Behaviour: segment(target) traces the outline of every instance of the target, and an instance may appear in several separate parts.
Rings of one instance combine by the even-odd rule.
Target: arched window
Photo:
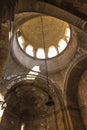
[[[38,74],[39,71],[40,73],[40,67],[38,66],[34,66],[30,72],[29,70],[29,74],[31,75],[27,75],[27,79],[31,79],[34,80]]]
[[[67,44],[65,40],[61,39],[58,44],[58,50],[60,54],[65,48],[66,48]]]
[[[33,47],[30,45],[28,45],[25,50],[28,55],[33,56],[34,56]]]
[[[36,57],[41,59],[45,59],[45,54],[44,49],[40,48],[39,48],[36,53]]]
[[[3,108],[2,110],[2,104],[0,104],[0,123],[2,118],[2,117],[4,110]],[[4,100],[4,98],[0,92],[0,101],[3,102]]]
[[[49,47],[48,54],[48,58],[54,57],[58,54],[56,48],[54,46],[50,46],[52,47]]]
[[[70,38],[70,28],[68,26],[65,31],[65,34],[67,42],[69,42]]]
[[[21,130],[24,130],[25,125],[23,124],[25,123],[22,123],[21,128]]]
[[[23,36],[19,36],[18,38],[18,42],[21,48],[24,49],[24,44],[23,46],[24,40]]]

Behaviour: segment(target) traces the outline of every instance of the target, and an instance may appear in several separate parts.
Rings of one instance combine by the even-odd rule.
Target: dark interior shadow
[[[21,123],[19,119],[15,118],[14,119],[11,115],[10,117],[9,115],[5,110],[4,113],[3,113],[0,125],[0,130],[21,130]]]

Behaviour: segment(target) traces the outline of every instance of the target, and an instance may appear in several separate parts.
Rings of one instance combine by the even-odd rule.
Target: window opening
[[[48,51],[48,58],[54,57],[58,54],[56,48],[53,46],[51,46]]]
[[[24,122],[21,126],[21,130],[24,130],[24,125],[25,127]]]
[[[45,54],[44,49],[40,48],[37,50],[36,56],[37,58],[44,59],[45,58]]]
[[[58,44],[58,50],[60,54],[65,48],[66,48],[67,44],[65,40],[61,39]]]
[[[4,110],[3,108],[2,110],[2,103],[4,100],[4,98],[0,92],[0,122],[1,122],[2,117]]]
[[[23,46],[24,42],[24,38],[21,36],[18,37],[18,42],[21,48],[24,49],[24,44]]]
[[[40,67],[39,66],[35,66],[31,69],[33,70],[28,73],[31,75],[27,75],[27,79],[31,79],[34,80],[40,71]]]
[[[33,57],[34,56],[33,47],[30,45],[28,45],[25,50],[27,54]]]
[[[70,28],[67,27],[65,31],[65,34],[67,42],[68,43],[70,39]]]

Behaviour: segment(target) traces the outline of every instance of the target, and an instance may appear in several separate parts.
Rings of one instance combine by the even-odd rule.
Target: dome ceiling
[[[21,47],[25,52],[31,56],[36,57],[41,59],[54,57],[63,51],[66,47],[67,46],[70,39],[70,33],[69,24],[59,19],[49,16],[40,16],[36,18],[34,18],[26,22],[22,25],[19,27],[18,34],[18,41]],[[44,53],[45,51],[45,55]]]
[[[37,49],[41,47],[42,48],[44,47],[43,42],[43,34],[44,36],[44,42],[46,46],[46,48],[48,48],[52,45],[57,45],[57,44],[60,39],[61,38],[63,37],[65,32],[66,26],[67,26],[69,25],[65,22],[61,20],[48,16],[42,16],[40,17],[39,17],[32,19],[27,22],[24,23],[19,29],[21,32],[24,38],[28,45],[29,44],[34,45],[32,46],[36,49]],[[42,27],[43,25],[43,29]]]
[[[41,82],[44,82],[39,80],[40,81],[40,85],[36,80],[31,82],[32,81],[25,80],[27,81],[22,81],[18,83],[17,83],[14,85],[12,87],[8,92],[5,99],[6,99],[7,103],[7,105],[6,110],[9,115],[10,113],[10,116],[15,116],[13,117],[21,118],[23,120],[36,119],[43,118],[47,116],[51,116],[53,113],[53,106],[55,105],[57,107],[56,110],[57,112],[59,108],[60,110],[60,104],[58,100],[59,100],[56,94],[51,87],[50,93],[51,92],[52,101],[56,102],[57,103],[52,106],[46,104],[49,100],[49,96],[47,95],[49,95],[47,91],[49,91],[46,89],[48,89],[46,84],[48,83],[45,83],[41,85]]]
[[[41,14],[36,13],[36,14],[29,13],[25,13],[26,15],[23,20],[23,16],[22,14],[20,15],[18,20],[15,23],[15,32],[11,51],[13,55],[18,61],[20,63],[27,68],[33,70],[34,67],[37,66],[39,67],[39,72],[43,73],[46,71],[44,59],[47,59],[48,72],[52,72],[52,73],[59,70],[67,65],[71,59],[73,57],[76,50],[77,43],[77,39],[72,37],[75,37],[76,35],[75,31],[72,25],[70,25],[66,22],[51,16],[44,16]],[[35,69],[34,71],[36,71]]]

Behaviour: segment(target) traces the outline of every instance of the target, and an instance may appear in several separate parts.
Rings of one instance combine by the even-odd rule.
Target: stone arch
[[[54,91],[58,99],[58,101],[60,105],[60,111],[58,108],[58,113],[59,113],[57,117],[57,121],[58,121],[60,115],[61,116],[61,120],[59,122],[56,122],[60,124],[59,125],[58,128],[54,128],[55,130],[59,129],[57,130],[67,130],[65,129],[69,130],[70,128],[68,118],[66,109],[64,101],[62,95],[60,88],[57,84],[57,87],[56,84],[55,84],[50,80],[49,79],[50,90],[50,92],[51,90],[50,95],[54,89]],[[32,76],[36,76],[34,75],[32,75],[21,74],[19,75],[16,76],[16,75],[13,77],[9,77],[9,80],[7,77],[7,83],[4,85],[5,89],[3,93],[5,93],[4,96],[5,96],[5,100],[8,100],[8,96],[9,92],[11,95],[11,90],[13,93],[15,89],[13,88],[15,84],[16,85],[18,83],[22,82],[20,81],[25,81],[23,82],[27,81],[26,75],[27,76],[30,76],[28,77],[29,79],[31,75],[32,78]],[[5,118],[7,118],[11,121],[9,122],[13,121],[14,122],[16,119],[16,123],[18,118],[19,122],[20,122],[20,117],[19,119],[16,115],[15,118],[14,117],[13,119],[14,115],[15,114],[9,113],[8,108],[7,111],[5,109],[4,115],[3,113],[1,124],[1,128],[4,128],[4,122]],[[47,83],[46,78],[45,76],[39,75],[36,79],[36,83],[37,85],[38,81],[39,81],[39,84],[40,86],[41,82],[42,81],[43,84],[44,82],[43,87],[44,85],[45,89],[47,89],[46,87]],[[14,124],[13,122],[13,126],[11,123],[12,127],[13,127]],[[64,124],[65,125],[61,125],[60,123]],[[55,114],[57,115],[57,110]],[[37,87],[41,87],[39,86],[38,86],[36,85]],[[53,95],[54,97],[56,96],[54,95]],[[57,101],[56,99],[55,103]],[[20,123],[19,125],[20,128]],[[39,79],[40,80],[41,80],[40,82]],[[10,117],[11,115],[11,119]],[[31,81],[30,82],[31,84]],[[8,128],[9,130],[9,127]]]
[[[82,117],[83,120],[86,128],[87,130],[87,70],[82,74],[81,79],[78,85],[79,89],[78,90],[78,102],[80,109],[80,110]]]
[[[43,16],[44,14],[37,13],[33,12],[24,12],[26,13],[22,13],[18,14],[16,18],[15,19],[14,25],[14,29],[13,44],[11,44],[11,52],[14,58],[16,58],[19,63],[23,66],[29,69],[31,69],[33,65],[35,65],[37,61],[37,65],[39,65],[41,69],[41,70],[43,73],[45,69],[43,63],[44,65],[44,60],[40,60],[32,58],[28,55],[25,54],[24,51],[21,51],[21,48],[20,48],[18,43],[17,40],[16,32],[19,27],[20,26],[26,22],[27,21],[33,19],[37,17]],[[56,55],[55,58],[49,59],[48,62],[48,71],[51,73],[53,73],[59,70],[60,70],[69,64],[69,63],[74,56],[77,48],[77,35],[75,31],[75,28],[71,25],[70,24],[71,33],[70,40],[65,50],[63,51],[65,52],[61,52],[58,57]],[[24,60],[25,58],[27,62],[25,62],[22,58],[22,57],[25,57]],[[56,63],[54,68],[54,62]],[[20,55],[21,53],[21,57]],[[22,59],[22,62],[21,60]]]
[[[87,70],[87,54],[85,54],[81,56],[80,57],[75,59],[69,69],[67,75],[65,79],[66,79],[65,84],[65,88],[67,103],[67,105],[70,116],[73,127],[74,130],[82,130],[85,129],[83,130],[87,129],[85,128],[84,119],[82,118],[81,111],[79,106],[78,97],[79,99],[78,95],[79,85],[78,86],[80,79],[81,81],[81,77],[85,70]],[[75,121],[78,120],[78,123]]]

